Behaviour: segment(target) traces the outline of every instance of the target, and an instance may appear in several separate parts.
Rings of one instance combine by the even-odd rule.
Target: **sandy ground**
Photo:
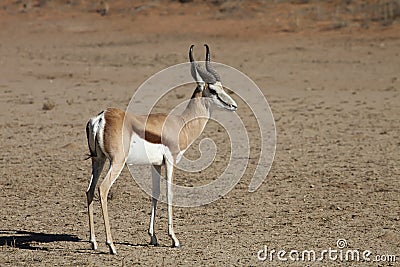
[[[267,17],[257,13],[252,17],[240,16],[236,18],[210,17],[204,12],[213,7],[206,5],[196,13],[184,5],[172,4],[165,13],[147,11],[136,16],[129,16],[124,13],[101,16],[95,12],[64,10],[51,7],[24,12],[18,9],[0,12],[0,131],[1,148],[0,169],[0,266],[237,266],[282,265],[293,266],[392,265],[386,262],[362,263],[326,260],[321,263],[267,261],[258,261],[257,252],[265,247],[277,250],[322,250],[336,247],[337,239],[346,239],[349,249],[371,250],[373,260],[376,255],[397,255],[400,262],[400,169],[399,115],[400,111],[400,42],[399,25],[322,31],[318,28],[290,31],[285,28],[267,28]],[[211,204],[195,208],[175,208],[175,231],[183,245],[181,249],[172,249],[167,234],[166,205],[160,204],[156,229],[161,247],[150,247],[147,232],[150,210],[150,199],[136,184],[126,169],[110,191],[109,210],[113,236],[119,255],[109,255],[105,242],[104,229],[98,197],[95,204],[95,224],[99,247],[98,251],[89,250],[85,192],[90,172],[90,162],[84,160],[87,149],[84,129],[88,119],[106,107],[126,108],[134,91],[148,76],[173,64],[187,61],[187,48],[193,43],[199,46],[206,42],[211,46],[214,60],[242,70],[257,83],[270,103],[276,122],[278,140],[274,164],[264,184],[255,193],[248,193],[247,189],[256,161],[250,161],[249,168],[237,186],[223,198]],[[201,183],[204,177],[223,167],[224,161],[218,161],[202,174],[176,173],[176,183]],[[246,123],[252,138],[252,153],[257,154],[256,148],[259,139],[251,112],[239,106],[238,113]],[[191,91],[169,96],[161,107],[169,112],[176,97],[190,98]],[[216,136],[216,124],[206,128],[204,136]],[[188,153],[196,154],[196,144]],[[217,139],[216,144],[223,145],[223,140]]]

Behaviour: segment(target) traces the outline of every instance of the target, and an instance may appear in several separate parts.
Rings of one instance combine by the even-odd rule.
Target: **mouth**
[[[237,109],[237,106],[230,104],[228,104],[229,110],[234,111],[238,110]]]

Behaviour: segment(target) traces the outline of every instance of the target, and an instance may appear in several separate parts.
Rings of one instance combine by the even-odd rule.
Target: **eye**
[[[216,95],[217,94],[216,90],[211,88],[212,87],[209,87],[209,91],[211,94],[215,94]]]

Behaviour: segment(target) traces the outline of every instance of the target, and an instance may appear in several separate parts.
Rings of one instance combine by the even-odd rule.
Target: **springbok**
[[[179,247],[180,243],[175,235],[173,227],[172,200],[172,193],[173,168],[187,149],[201,134],[210,116],[210,107],[218,107],[232,111],[237,110],[237,103],[224,91],[219,75],[212,67],[210,63],[210,54],[208,45],[206,45],[206,66],[204,70],[193,58],[193,44],[189,50],[189,57],[191,64],[191,75],[198,84],[185,110],[180,116],[176,116],[164,114],[134,115],[115,108],[108,108],[89,120],[86,127],[86,131],[92,166],[92,171],[89,186],[86,193],[87,198],[90,234],[90,241],[92,245],[92,249],[97,250],[97,245],[94,232],[93,211],[93,205],[94,191],[106,159],[110,162],[108,172],[99,187],[99,192],[106,234],[106,242],[112,254],[117,254],[111,235],[107,207],[107,196],[112,185],[119,176],[125,164],[131,165],[144,164],[153,165],[152,172],[152,204],[150,224],[148,232],[151,239],[149,244],[157,246],[158,244],[154,229],[157,202],[160,192],[161,165],[166,165],[166,197],[168,208],[168,234],[172,240],[172,247]]]

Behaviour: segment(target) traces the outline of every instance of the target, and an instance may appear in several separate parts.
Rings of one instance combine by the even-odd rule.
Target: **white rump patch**
[[[100,114],[90,119],[90,121],[92,129],[93,136],[93,140],[95,143],[97,138],[98,145],[100,146],[101,151],[105,154],[104,143],[104,127],[105,123],[104,112],[101,112]]]

